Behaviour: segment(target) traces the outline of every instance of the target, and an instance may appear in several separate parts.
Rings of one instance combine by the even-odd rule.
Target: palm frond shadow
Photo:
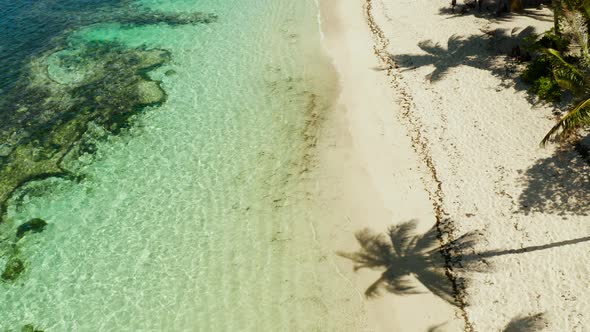
[[[537,212],[557,214],[561,216],[574,215],[588,216],[587,203],[590,199],[590,182],[589,167],[587,161],[574,151],[558,150],[550,157],[538,160],[528,169],[520,172],[519,182],[524,185],[524,189],[518,198],[519,208],[518,212],[526,214]],[[578,146],[579,153],[584,153],[586,148],[581,143],[590,144],[590,138],[585,138]]]
[[[503,332],[533,332],[540,331],[547,327],[547,322],[544,317],[544,313],[536,313],[538,314],[527,316],[518,316],[512,319],[504,329]]]
[[[433,228],[421,235],[415,235],[416,221],[412,220],[389,228],[387,234],[374,233],[367,228],[356,233],[356,238],[361,247],[360,251],[353,253],[338,252],[338,254],[354,262],[354,272],[362,269],[385,270],[380,277],[366,289],[365,294],[367,298],[373,298],[379,295],[382,289],[398,295],[405,295],[421,293],[413,279],[417,280],[432,293],[454,305],[459,305],[455,290],[447,275],[445,263],[440,251],[447,251],[452,248],[472,246],[476,238],[475,234],[467,234],[447,245],[439,246],[436,229]]]
[[[409,295],[422,293],[418,287],[419,283],[435,295],[455,306],[463,306],[468,305],[462,292],[467,286],[468,280],[455,274],[452,283],[448,271],[448,266],[452,263],[452,268],[465,272],[490,272],[491,264],[485,258],[507,255],[519,254],[590,241],[590,236],[547,244],[516,249],[496,250],[491,250],[476,254],[467,254],[465,249],[472,248],[481,236],[475,232],[467,233],[453,241],[440,245],[435,226],[423,234],[415,235],[416,223],[415,219],[401,224],[390,226],[386,234],[376,233],[368,229],[359,230],[355,235],[361,249],[355,253],[339,252],[337,254],[354,262],[353,268],[355,272],[361,269],[384,270],[379,278],[366,289],[365,296],[370,299],[379,296],[382,290],[398,295]],[[442,253],[446,255],[450,262],[445,262]]]
[[[447,324],[445,323],[447,322],[432,326],[430,326],[427,330],[427,332],[440,332],[444,331],[441,329]]]
[[[425,53],[419,54],[409,54],[391,55],[392,59],[405,71],[427,66],[433,66],[434,70],[425,77],[434,83],[444,78],[453,67],[468,66],[482,70],[491,71],[493,75],[503,78],[515,77],[504,61],[498,61],[498,55],[510,55],[515,47],[523,44],[524,38],[537,32],[534,27],[529,26],[523,29],[497,29],[489,31],[482,31],[482,35],[473,35],[465,37],[456,34],[449,37],[446,45],[427,40],[419,42],[418,47]]]
[[[455,6],[449,5],[439,8],[439,15],[448,15],[447,19],[457,18],[463,16],[470,15],[496,22],[507,22],[515,19],[520,16],[524,16],[543,21],[552,21],[553,17],[548,10],[541,10],[537,9],[541,5],[549,5],[550,1],[542,0],[526,0],[522,1],[524,7],[521,11],[506,13],[499,12],[501,2],[505,2],[507,1],[489,0],[482,0],[464,1],[464,3]]]
[[[537,314],[526,316],[522,315],[514,317],[502,330],[502,332],[538,332],[543,330],[548,327],[548,323],[544,316],[544,313],[537,313]],[[446,322],[436,325],[430,326],[427,330],[427,332],[443,332]]]

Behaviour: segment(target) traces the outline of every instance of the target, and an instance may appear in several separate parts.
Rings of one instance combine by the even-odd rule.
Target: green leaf
[[[558,140],[567,137],[577,129],[590,123],[590,98],[581,101],[558,122],[545,136],[541,142],[541,146],[545,146],[550,140],[554,138]]]

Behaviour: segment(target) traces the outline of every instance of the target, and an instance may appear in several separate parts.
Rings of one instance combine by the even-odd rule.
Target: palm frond
[[[590,58],[588,50],[588,44],[589,40],[587,22],[586,18],[584,16],[583,12],[573,8],[569,9],[563,11],[563,16],[566,22],[564,32],[568,34],[571,40],[570,49],[573,53],[579,53],[583,62],[587,65]]]
[[[585,18],[588,20],[590,20],[590,0],[582,0],[582,2],[580,6],[581,11],[585,14]]]
[[[545,146],[551,139],[562,139],[572,134],[577,129],[583,126],[590,124],[590,98],[581,101],[552,128],[546,135],[541,142],[541,146]]]
[[[577,75],[578,75],[582,76],[582,72],[577,68],[573,65],[567,62],[562,56],[559,51],[556,50],[551,48],[549,48],[545,50],[550,55],[556,60],[560,66],[563,66],[567,68]]]
[[[552,49],[547,49],[546,52],[554,59],[555,63],[553,70],[553,75],[559,86],[579,96],[586,90],[589,85],[586,75],[580,69],[566,61],[562,56],[559,51]]]
[[[586,82],[583,77],[582,77],[575,72],[565,67],[556,67],[553,71],[553,75],[556,81],[560,87],[566,90],[570,91],[575,95],[579,96],[585,92]]]

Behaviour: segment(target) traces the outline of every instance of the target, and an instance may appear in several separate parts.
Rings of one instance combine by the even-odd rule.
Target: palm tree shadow
[[[355,263],[354,271],[365,268],[375,270],[385,270],[380,277],[366,289],[365,294],[367,298],[374,298],[380,294],[381,289],[399,295],[421,294],[412,278],[416,280],[431,292],[446,301],[456,306],[461,305],[457,292],[447,274],[447,268],[441,252],[459,248],[472,246],[476,238],[475,233],[467,234],[456,240],[444,246],[439,246],[436,228],[431,229],[422,235],[413,235],[416,225],[416,220],[389,227],[387,235],[375,233],[368,229],[361,230],[354,235],[362,248],[358,252],[352,253],[338,252],[340,256],[350,259]],[[459,282],[465,283],[465,279]]]
[[[548,324],[545,318],[543,313],[536,313],[538,314],[527,316],[518,316],[512,319],[504,329],[503,332],[531,332],[540,331],[547,327]]]
[[[537,313],[537,314],[526,316],[522,315],[514,317],[502,330],[502,332],[536,332],[541,331],[547,327],[548,327],[548,323],[544,316],[544,313]],[[432,326],[427,329],[427,332],[444,332],[443,328],[446,324],[446,322],[444,323]]]
[[[354,262],[353,268],[355,272],[361,269],[384,270],[379,278],[365,290],[365,296],[370,299],[379,296],[382,290],[398,295],[406,295],[419,294],[418,284],[422,285],[435,295],[455,306],[468,306],[463,291],[467,286],[468,280],[463,277],[450,274],[450,268],[465,272],[488,272],[492,265],[485,259],[498,256],[524,253],[590,241],[590,236],[538,246],[527,247],[519,249],[491,250],[476,254],[467,254],[466,249],[473,248],[480,236],[477,232],[467,233],[453,241],[440,245],[435,226],[422,235],[413,234],[416,228],[416,220],[412,220],[388,228],[387,234],[375,233],[368,229],[359,230],[355,235],[361,249],[355,253],[338,252],[337,254]]]
[[[440,332],[444,331],[441,329],[447,324],[445,323],[447,322],[432,326],[430,326],[427,330],[427,332]]]
[[[434,70],[425,77],[432,82],[437,82],[444,78],[453,67],[468,66],[483,70],[491,71],[493,75],[503,78],[509,76],[513,78],[513,74],[503,61],[499,61],[498,56],[511,54],[516,47],[523,44],[523,39],[537,32],[534,27],[530,26],[524,29],[498,29],[487,31],[482,30],[482,34],[465,37],[454,34],[448,40],[446,46],[427,40],[419,42],[418,47],[426,54],[405,54],[390,56],[404,71],[426,66],[433,66]]]
[[[519,181],[523,184],[525,188],[519,197],[519,211],[525,214],[537,212],[558,214],[562,216],[571,215],[579,215],[584,216],[588,215],[587,203],[590,199],[590,165],[574,151],[562,151],[555,152],[551,157],[536,161],[529,169],[521,172]],[[578,150],[583,149],[583,141],[578,146]]]

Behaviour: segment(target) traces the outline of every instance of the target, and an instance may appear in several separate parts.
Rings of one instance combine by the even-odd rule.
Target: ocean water
[[[317,4],[312,0],[202,0],[70,1],[54,0],[2,2],[10,9],[0,15],[0,34],[8,37],[0,45],[4,63],[13,69],[5,74],[3,99],[30,68],[40,68],[52,83],[71,87],[99,71],[95,65],[62,60],[90,45],[115,45],[133,50],[166,50],[170,60],[142,71],[143,76],[159,84],[166,97],[164,101],[152,87],[148,89],[155,102],[134,111],[122,129],[110,132],[91,120],[84,135],[92,150],[60,161],[60,166],[69,176],[44,176],[21,184],[7,199],[4,220],[0,226],[0,269],[16,254],[24,263],[25,270],[14,280],[0,281],[0,329],[19,331],[26,323],[47,331],[359,331],[365,326],[361,302],[348,283],[335,272],[321,234],[315,232],[317,206],[313,191],[314,150],[322,119],[336,97],[336,77],[321,49]],[[190,24],[154,19],[124,19],[132,13],[155,12],[181,16],[204,12],[215,20]],[[18,241],[13,235],[19,225],[33,218],[43,218],[49,225],[40,233],[29,233]],[[15,37],[15,22],[30,28],[25,37]],[[104,99],[94,98],[99,105]]]

